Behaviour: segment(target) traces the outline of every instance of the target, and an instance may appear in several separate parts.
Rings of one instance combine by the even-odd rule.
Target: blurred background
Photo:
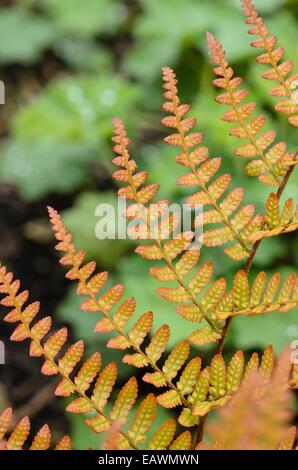
[[[211,154],[223,156],[223,172],[232,172],[235,185],[245,187],[245,203],[254,203],[260,211],[269,192],[256,179],[245,176],[243,162],[232,155],[237,142],[228,136],[228,125],[219,120],[224,109],[214,102],[215,92],[211,84],[212,75],[205,44],[205,31],[212,31],[223,44],[234,67],[245,78],[259,109],[267,115],[269,125],[278,131],[279,139],[287,139],[292,150],[297,146],[297,131],[288,126],[285,118],[276,115],[272,109],[273,100],[268,94],[268,84],[259,77],[263,67],[256,64],[238,0],[1,0],[0,5],[0,79],[5,83],[6,103],[0,106],[0,260],[9,266],[30,290],[32,300],[41,299],[44,314],[53,313],[56,325],[67,322],[74,338],[84,338],[89,352],[103,351],[104,363],[116,358],[120,365],[121,356],[104,348],[108,335],[93,334],[93,327],[99,317],[79,311],[79,301],[71,284],[65,280],[63,268],[59,265],[45,206],[50,204],[61,212],[79,247],[86,250],[89,258],[97,261],[99,270],[109,269],[112,282],[125,282],[126,294],[136,296],[139,314],[146,310],[154,310],[156,327],[167,321],[171,327],[171,346],[188,336],[193,327],[175,313],[175,307],[159,298],[155,292],[157,283],[148,274],[150,263],[133,254],[132,242],[117,240],[98,241],[94,236],[96,206],[102,202],[117,203],[115,187],[112,181],[111,119],[115,114],[124,120],[134,141],[132,151],[140,166],[149,169],[152,181],[161,183],[160,196],[179,202],[184,194],[174,184],[181,171],[175,161],[175,151],[162,142],[165,132],[160,125],[161,114],[161,66],[174,66],[180,81],[180,93],[183,100],[192,104],[192,114],[197,118],[199,128],[205,132]],[[40,376],[40,361],[28,359],[27,345],[9,343],[11,328],[1,323],[0,338],[6,344],[6,366],[0,366],[0,408],[12,403],[18,417],[30,413],[35,428],[47,421],[55,431],[54,439],[69,431],[77,448],[99,447],[100,438],[89,431],[80,416],[65,415],[63,401],[53,398],[54,380]],[[239,347],[247,352],[260,351],[270,342],[278,353],[283,346],[298,338],[297,310],[283,315],[274,313],[258,317],[235,319],[225,349],[227,358]],[[298,0],[257,0],[257,4],[269,27],[286,49],[287,57],[298,63]],[[298,239],[295,233],[265,241],[256,257],[252,274],[263,269],[271,273],[278,270],[285,276],[294,270],[298,273]],[[216,276],[223,275],[230,281],[238,266],[224,255],[222,250],[205,248],[201,257],[216,261]],[[284,196],[298,198],[298,172],[291,177]],[[124,364],[120,366],[120,385],[131,374],[142,375]],[[194,352],[209,360],[214,350],[208,347]],[[160,411],[159,422],[166,415]],[[143,385],[141,394],[149,390]]]

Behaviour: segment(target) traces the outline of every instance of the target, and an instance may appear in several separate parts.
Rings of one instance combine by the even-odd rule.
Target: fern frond
[[[288,233],[294,231],[298,229],[298,207],[297,205],[294,211],[294,203],[292,198],[287,199],[281,211],[280,206],[280,202],[278,197],[273,193],[271,193],[268,198],[266,202],[266,206],[265,223],[261,230],[257,231],[250,235],[250,240],[254,242],[265,238],[276,236],[281,234]]]
[[[275,109],[280,112],[289,116],[288,119],[293,126],[298,127],[298,104],[294,97],[293,92],[297,89],[298,73],[292,73],[294,66],[294,61],[284,59],[285,51],[283,47],[277,47],[277,38],[271,34],[265,25],[263,19],[258,13],[252,0],[242,0],[244,15],[247,17],[246,24],[250,25],[249,33],[258,37],[250,44],[255,48],[262,49],[266,51],[257,57],[257,61],[261,64],[269,65],[270,68],[261,75],[267,80],[279,82],[278,86],[274,86],[271,91],[271,95],[282,99],[275,105]]]
[[[295,439],[295,426],[289,429],[287,424],[291,414],[289,403],[290,395],[288,387],[288,380],[291,366],[288,354],[283,353],[275,371],[269,380],[265,380],[261,373],[254,372],[240,387],[239,391],[233,396],[228,405],[220,409],[217,421],[212,423],[208,427],[208,432],[211,438],[211,444],[201,443],[196,449],[231,450],[292,450]]]
[[[281,286],[279,273],[274,274],[267,283],[267,277],[265,272],[259,273],[255,279],[251,288],[249,287],[248,275],[244,270],[240,270],[234,277],[233,289],[230,293],[233,299],[232,303],[233,307],[225,311],[224,301],[223,304],[223,309],[216,312],[216,315],[221,318],[226,318],[230,316],[241,315],[258,315],[274,311],[283,313],[297,306],[298,302],[298,279],[296,275],[292,274],[287,277]]]
[[[30,432],[30,421],[28,417],[24,417],[15,425],[14,429],[10,432],[10,436],[6,437],[12,423],[13,417],[13,413],[11,408],[8,408],[0,413],[0,450],[22,450],[27,443]],[[48,450],[51,445],[51,432],[48,425],[44,425],[35,435],[29,449],[34,451],[38,450],[39,451]],[[60,450],[61,446],[65,450],[72,450],[72,445],[69,436],[65,435],[56,446],[55,450]]]
[[[230,135],[240,139],[244,139],[249,142],[239,146],[235,152],[236,156],[246,159],[252,159],[246,166],[246,171],[249,176],[257,176],[261,182],[271,186],[279,186],[284,176],[286,175],[290,165],[294,163],[294,155],[286,150],[286,142],[276,142],[276,132],[271,130],[263,132],[266,123],[266,119],[264,115],[258,115],[252,118],[253,113],[256,109],[256,104],[253,102],[244,102],[248,95],[248,91],[244,88],[240,88],[242,81],[241,77],[235,76],[234,71],[227,61],[222,47],[212,34],[208,32],[207,37],[207,41],[212,61],[215,66],[214,71],[218,78],[213,81],[214,85],[225,91],[216,98],[216,102],[230,107],[231,109],[223,114],[222,119],[227,122],[237,125],[230,130]],[[257,135],[262,132],[261,136]]]
[[[72,240],[71,234],[68,233],[60,216],[54,209],[49,208],[49,212],[56,238],[59,242],[55,249],[66,253],[60,260],[60,264],[71,266],[65,277],[78,281],[77,294],[89,297],[81,305],[82,310],[101,313],[104,317],[96,324],[95,331],[100,332],[116,332],[117,336],[108,340],[107,347],[121,350],[134,349],[134,354],[124,354],[123,362],[138,368],[151,367],[155,372],[145,374],[143,380],[148,382],[150,376],[156,377],[154,385],[159,386],[167,386],[177,394],[180,402],[187,406],[188,404],[180,390],[172,381],[175,376],[172,369],[166,366],[161,368],[156,363],[166,350],[170,336],[170,331],[168,325],[164,324],[154,332],[148,345],[145,349],[141,349],[142,344],[153,328],[153,312],[145,312],[135,323],[127,333],[125,327],[136,310],[136,303],[134,298],[129,298],[117,307],[116,311],[112,316],[112,308],[118,304],[124,293],[123,287],[119,285],[110,287],[103,295],[98,296],[109,278],[107,273],[94,273],[97,265],[92,261],[84,266],[85,253],[77,252]],[[187,342],[182,342],[176,346],[172,353],[177,350],[181,352],[182,344],[185,358],[181,365],[186,361],[189,353],[189,347]],[[118,300],[115,301],[115,294]],[[113,301],[111,306],[111,298]]]
[[[75,396],[67,407],[67,411],[80,414],[93,413],[93,416],[86,420],[86,424],[96,432],[104,432],[108,430],[114,420],[126,421],[129,412],[137,397],[137,385],[136,380],[133,376],[122,388],[110,414],[104,410],[105,405],[113,390],[117,375],[117,369],[115,363],[110,363],[99,373],[101,366],[101,355],[97,352],[83,362],[81,361],[85,346],[81,340],[69,347],[63,352],[67,337],[67,329],[63,328],[48,335],[48,331],[41,337],[39,329],[39,335],[35,337],[36,323],[32,325],[33,320],[39,312],[39,305],[36,303],[23,307],[29,296],[28,291],[19,292],[20,284],[18,280],[13,281],[13,275],[7,271],[4,266],[0,266],[0,291],[4,296],[0,303],[11,309],[4,320],[13,323],[19,323],[11,338],[16,341],[22,341],[28,338],[34,346],[33,351],[34,355],[43,356],[44,361],[41,371],[44,375],[58,375],[62,379],[56,388],[55,395],[67,397]],[[23,421],[9,440],[7,446],[22,447],[29,432],[29,425],[27,421]],[[136,449],[139,445],[127,434],[121,431],[121,445],[126,448],[130,447]],[[144,428],[140,427],[139,433],[148,428],[144,423]],[[5,418],[8,422],[9,415],[5,415],[3,421],[5,426]],[[78,364],[81,364],[79,371],[75,373]],[[16,331],[23,332],[16,335]],[[66,440],[63,445],[67,445]]]
[[[163,73],[164,87],[166,91],[164,95],[167,101],[163,105],[164,110],[172,115],[162,118],[162,125],[175,129],[175,133],[165,138],[166,143],[181,148],[182,153],[177,156],[176,161],[191,172],[182,176],[178,179],[177,184],[187,186],[197,186],[200,190],[187,198],[187,203],[193,206],[199,204],[213,207],[200,216],[196,216],[195,227],[201,227],[220,223],[224,225],[214,229],[204,230],[203,244],[208,247],[222,245],[228,242],[237,242],[233,247],[229,247],[225,251],[231,258],[244,259],[249,256],[250,244],[247,239],[247,235],[253,225],[262,223],[259,217],[254,217],[254,207],[250,205],[240,208],[243,195],[243,188],[237,188],[226,193],[231,182],[231,174],[225,174],[212,179],[221,167],[221,158],[210,158],[208,147],[200,145],[203,140],[203,133],[191,132],[196,123],[196,119],[184,117],[189,112],[190,106],[181,103],[178,95],[177,80],[176,75],[170,67],[163,67]],[[224,199],[220,200],[225,193]]]
[[[154,216],[152,221],[152,204],[147,207],[143,206],[148,204],[157,193],[158,185],[146,185],[147,174],[144,174],[142,180],[135,172],[137,168],[136,162],[131,158],[128,149],[129,139],[121,119],[113,118],[114,134],[113,141],[115,142],[114,151],[118,156],[112,162],[123,169],[114,172],[114,178],[125,185],[118,192],[119,197],[134,201],[127,211],[127,216],[138,220],[138,230],[139,238],[149,238],[149,234],[152,234],[152,224],[156,227],[153,244],[137,246],[136,252],[143,257],[152,260],[164,260],[166,268],[153,268],[151,274],[160,281],[174,280],[179,283],[179,288],[159,288],[158,293],[167,300],[180,304],[190,302],[199,322],[203,317],[213,330],[219,332],[218,328],[208,316],[207,312],[197,299],[198,294],[207,282],[206,275],[199,270],[189,283],[185,282],[185,277],[197,262],[200,252],[194,248],[191,254],[186,251],[192,240],[193,234],[188,232],[177,235],[172,239],[163,242],[164,238],[168,238],[173,232],[175,228],[175,221],[172,214],[167,215],[162,222],[160,218],[167,211],[168,201],[159,201],[154,204]],[[183,253],[181,259],[174,264],[174,259]],[[164,222],[168,226],[165,233],[163,226]],[[205,274],[207,265],[201,268]],[[147,194],[144,200],[144,193]],[[209,270],[212,270],[209,263]],[[148,186],[151,188],[149,192]]]

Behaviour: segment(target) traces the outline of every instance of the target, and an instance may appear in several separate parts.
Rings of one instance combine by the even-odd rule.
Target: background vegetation
[[[286,120],[272,112],[272,99],[268,96],[266,82],[259,79],[261,68],[254,61],[255,52],[250,46],[238,0],[9,0],[0,2],[0,78],[6,84],[6,104],[0,107],[0,257],[23,281],[34,297],[40,299],[45,311],[54,311],[57,323],[66,322],[71,325],[74,336],[83,338],[91,351],[103,350],[106,362],[119,355],[103,349],[107,338],[93,333],[92,328],[96,321],[93,315],[80,313],[78,300],[69,284],[64,280],[62,268],[58,265],[45,207],[48,203],[60,210],[79,247],[86,249],[89,257],[97,260],[99,269],[109,269],[114,279],[125,283],[127,294],[137,297],[138,312],[153,309],[157,326],[167,321],[172,327],[172,344],[187,337],[192,326],[176,315],[174,308],[155,294],[155,282],[148,273],[149,263],[131,253],[134,245],[126,241],[112,240],[98,241],[95,237],[95,206],[104,201],[116,204],[116,196],[111,177],[111,119],[114,114],[124,119],[134,140],[133,155],[139,163],[149,169],[152,180],[161,184],[161,196],[181,201],[181,190],[174,185],[180,171],[174,160],[174,152],[162,142],[164,130],[160,127],[161,81],[161,66],[170,65],[177,71],[182,98],[193,105],[193,114],[206,135],[212,154],[222,155],[225,170],[233,173],[237,185],[245,187],[246,199],[262,209],[268,190],[257,181],[244,175],[243,162],[232,155],[236,144],[228,135],[227,125],[219,120],[223,109],[214,102],[215,93],[211,85],[211,69],[206,52],[205,33],[209,29],[223,43],[234,68],[245,77],[254,98],[267,115],[271,126],[294,147],[297,142],[297,133],[287,125]],[[98,445],[99,439],[90,433],[79,417],[65,415],[51,394],[52,382],[40,376],[37,361],[28,361],[26,350],[7,343],[7,366],[0,366],[0,406],[12,402],[18,413],[29,412],[35,419],[35,424],[46,421],[59,433],[70,429],[76,447],[83,448]],[[226,355],[240,347],[246,351],[259,350],[271,342],[277,351],[291,341],[298,338],[297,311],[284,314],[271,314],[261,317],[235,319],[225,350]],[[285,47],[288,56],[298,64],[298,0],[260,0],[256,3],[271,29]],[[285,275],[294,270],[298,271],[298,238],[294,233],[287,236],[265,240],[255,260],[255,270],[280,271]],[[216,261],[217,273],[231,279],[237,267],[221,250],[205,248],[203,257]],[[298,172],[291,179],[284,196],[298,198]],[[123,380],[132,373],[128,366],[122,365],[120,371]],[[0,338],[6,340],[10,331],[2,324]],[[206,348],[199,353],[206,358],[213,352]]]

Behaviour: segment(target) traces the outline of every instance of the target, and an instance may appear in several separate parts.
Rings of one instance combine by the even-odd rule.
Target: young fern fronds
[[[198,249],[188,249],[193,237],[193,233],[185,232],[175,235],[173,239],[164,242],[164,239],[173,233],[176,225],[175,216],[167,213],[168,201],[159,201],[153,205],[146,206],[158,192],[158,185],[146,184],[147,172],[141,172],[135,173],[137,166],[136,162],[131,158],[128,150],[129,138],[121,120],[116,118],[112,121],[114,125],[114,135],[113,139],[115,143],[114,150],[118,156],[112,162],[121,168],[113,174],[114,178],[125,185],[117,191],[120,198],[133,201],[132,205],[127,210],[127,217],[138,221],[138,227],[134,226],[136,238],[149,238],[154,225],[153,244],[147,245],[141,245],[135,250],[139,255],[151,260],[164,260],[166,267],[159,269],[153,268],[150,273],[159,280],[176,280],[181,287],[175,288],[159,288],[158,293],[167,300],[179,304],[178,313],[184,312],[184,304],[191,302],[186,308],[192,310],[192,315],[196,316],[195,321],[199,321],[203,318],[216,333],[220,333],[220,322],[217,326],[207,314],[208,309],[203,307],[202,303],[198,302],[197,296],[209,280],[213,270],[213,265],[205,262],[189,282],[185,281],[185,277],[197,263],[199,255]],[[173,260],[184,252],[181,258],[175,265]]]
[[[277,38],[271,35],[267,27],[265,26],[263,18],[259,15],[252,0],[242,0],[244,14],[247,18],[246,23],[250,25],[249,34],[259,36],[251,44],[254,48],[263,49],[265,52],[258,56],[257,61],[261,64],[269,65],[270,68],[263,73],[262,77],[268,80],[279,82],[279,85],[272,88],[271,95],[280,98],[284,98],[275,105],[275,109],[280,112],[289,116],[288,119],[293,126],[298,127],[298,109],[297,94],[295,100],[294,92],[298,87],[298,73],[291,73],[294,67],[294,62],[291,60],[285,60],[284,57],[285,52],[283,47],[276,47]]]
[[[273,193],[271,193],[268,198],[266,204],[265,224],[261,230],[257,231],[250,236],[251,241],[257,241],[266,238],[276,236],[278,235],[295,231],[298,229],[298,207],[297,205],[294,211],[294,203],[292,198],[287,199],[281,211],[280,206],[280,202],[278,197]]]
[[[0,413],[0,450],[23,450],[23,449],[27,442],[31,426],[29,418],[25,417],[20,420],[10,432],[10,436],[7,436],[13,420],[13,412],[11,408],[8,408]],[[51,432],[48,425],[44,425],[35,435],[29,448],[29,450],[37,451],[42,451],[49,450],[51,443]],[[55,445],[55,450],[72,450],[72,445],[70,436],[66,435]]]
[[[128,298],[118,306],[116,312],[112,315],[112,308],[119,304],[125,289],[119,284],[110,288],[102,295],[97,296],[107,282],[108,274],[104,272],[93,274],[96,268],[96,262],[90,262],[84,265],[85,253],[77,252],[72,240],[72,236],[68,233],[60,216],[54,209],[49,208],[50,219],[58,242],[56,249],[66,254],[60,259],[60,263],[71,267],[66,275],[67,279],[78,281],[77,293],[88,298],[82,302],[81,307],[83,311],[100,313],[104,317],[95,326],[95,332],[116,332],[117,336],[109,340],[107,347],[121,350],[134,349],[134,354],[126,354],[123,358],[123,362],[138,368],[150,367],[154,370],[154,374],[146,373],[142,379],[148,383],[150,375],[158,377],[158,381],[150,383],[156,386],[166,386],[176,393],[180,402],[187,406],[187,402],[180,390],[172,381],[187,359],[189,352],[189,345],[185,341],[178,344],[175,348],[185,351],[184,358],[179,367],[177,366],[176,374],[164,367],[159,367],[157,363],[166,349],[170,336],[170,328],[165,324],[156,330],[145,350],[141,349],[141,345],[153,327],[153,312],[145,312],[136,322],[127,334],[125,330],[126,325],[134,313],[136,308],[135,298]]]
[[[250,120],[256,108],[256,104],[253,102],[243,103],[249,93],[245,88],[239,89],[242,82],[241,78],[234,75],[234,71],[226,60],[225,53],[219,43],[211,33],[207,33],[207,41],[210,52],[212,63],[215,65],[214,74],[221,78],[216,78],[213,82],[216,87],[225,91],[215,99],[219,103],[231,107],[231,109],[223,114],[222,119],[227,122],[238,124],[230,130],[230,135],[238,138],[247,140],[249,142],[236,148],[235,154],[239,157],[247,159],[252,159],[246,166],[246,171],[249,176],[257,176],[262,183],[271,186],[279,186],[282,178],[287,172],[294,160],[294,156],[291,152],[287,152],[286,143],[282,142],[276,143],[276,132],[271,130],[264,133],[258,137],[257,136],[264,128],[266,121],[265,115],[258,115]]]
[[[165,142],[171,145],[180,147],[183,152],[176,157],[177,163],[189,169],[190,173],[183,175],[178,179],[177,184],[187,186],[196,186],[201,190],[188,197],[186,202],[192,206],[198,204],[212,207],[212,209],[204,212],[203,216],[197,216],[195,223],[196,227],[202,227],[206,225],[222,223],[223,227],[205,230],[203,236],[203,244],[208,247],[223,245],[230,241],[237,243],[225,249],[226,254],[236,260],[248,258],[250,251],[250,243],[247,239],[247,235],[262,223],[261,216],[254,216],[254,205],[248,205],[239,209],[243,196],[243,188],[237,188],[226,194],[223,200],[219,202],[231,183],[231,174],[222,175],[211,181],[213,177],[218,171],[221,165],[221,158],[209,158],[209,151],[207,147],[199,145],[203,139],[203,133],[191,132],[197,121],[192,118],[186,118],[185,115],[189,112],[190,106],[185,104],[181,104],[178,94],[176,75],[170,67],[163,67],[163,73],[164,87],[166,91],[164,95],[167,101],[163,105],[164,110],[172,115],[162,118],[162,124],[178,131],[165,138]]]
[[[222,310],[215,313],[220,318],[227,318],[231,316],[242,315],[246,315],[250,316],[264,314],[270,312],[279,312],[283,313],[297,307],[298,303],[298,278],[294,273],[289,275],[281,286],[280,274],[276,273],[267,281],[267,277],[265,272],[260,272],[255,279],[251,288],[249,282],[248,275],[245,270],[240,270],[235,276],[231,293],[233,309],[226,309],[226,303],[223,303]]]
[[[67,338],[67,328],[62,328],[48,336],[51,326],[51,317],[44,317],[31,326],[34,319],[39,312],[39,303],[30,304],[25,308],[23,307],[28,298],[28,291],[19,292],[20,284],[19,280],[14,281],[11,273],[7,272],[5,267],[0,266],[0,292],[6,296],[1,300],[1,304],[13,309],[6,316],[4,320],[10,323],[19,323],[11,337],[12,341],[22,341],[28,338],[31,342],[30,355],[45,358],[41,371],[45,375],[59,375],[62,379],[54,391],[57,396],[69,397],[73,395],[77,395],[67,407],[67,411],[80,414],[93,413],[85,422],[97,433],[108,431],[114,420],[120,421],[124,424],[137,398],[138,388],[135,377],[131,377],[127,383],[123,386],[110,413],[105,412],[104,408],[112,392],[117,376],[117,368],[115,363],[110,363],[99,373],[101,366],[101,355],[97,352],[81,364],[84,349],[83,341],[79,341],[71,346],[63,353],[63,347]],[[152,393],[141,403],[137,411],[141,417],[145,414],[153,421],[155,414],[155,409],[152,403],[155,399]],[[134,438],[134,431],[130,427],[128,433],[121,432],[121,448],[125,449],[130,447],[134,449],[138,449],[138,444]],[[150,413],[145,409],[143,404],[145,400],[150,400]],[[78,372],[73,372],[80,363],[80,368]]]

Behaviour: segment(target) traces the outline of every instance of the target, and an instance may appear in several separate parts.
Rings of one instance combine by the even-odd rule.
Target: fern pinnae
[[[27,442],[31,426],[30,419],[27,417],[22,418],[14,427],[11,431],[10,428],[12,424],[13,416],[13,412],[11,408],[8,408],[0,413],[0,440],[1,450],[23,450],[24,446]],[[48,425],[44,425],[34,436],[31,444],[29,450],[42,451],[49,450],[51,443],[51,432]],[[65,434],[55,446],[55,450],[72,450],[72,445],[71,440],[69,436]],[[10,435],[6,437],[9,430],[10,430]]]
[[[221,47],[212,34],[208,33],[207,38],[208,46],[211,51],[212,59],[216,66],[215,73],[221,77],[216,79],[214,84],[219,87],[227,90],[227,95],[221,95],[218,100],[220,103],[232,105],[236,118],[240,124],[240,128],[234,128],[231,133],[237,137],[248,138],[256,151],[257,149],[254,143],[254,137],[263,127],[265,122],[265,118],[261,116],[251,121],[253,135],[250,137],[250,131],[245,122],[255,109],[255,105],[251,103],[244,108],[244,119],[240,116],[237,105],[244,100],[247,94],[246,90],[239,90],[236,95],[233,90],[241,84],[241,79],[238,77],[234,78],[234,72],[226,61],[224,52]],[[275,156],[276,168],[281,179],[278,178],[278,187],[275,195],[270,195],[269,198],[274,199],[275,205],[279,205],[279,201],[296,163],[297,156],[286,152],[285,144],[281,143],[273,147],[273,152],[269,150],[269,156],[274,157],[274,150],[278,152]],[[247,277],[258,249],[263,238],[274,234],[273,230],[265,232],[268,227],[268,204],[267,200],[267,212],[266,217],[262,220],[261,225],[259,230],[254,230],[251,234],[250,241],[254,242],[246,262],[243,274]],[[217,354],[222,352],[225,340],[231,324],[234,309],[230,309],[230,313],[227,317],[221,337],[218,341],[216,349]],[[289,221],[292,203],[288,200],[280,217],[279,222]],[[260,177],[261,182],[272,185],[276,180],[276,176],[274,171],[273,180],[262,174],[262,171],[257,170],[255,174]],[[251,0],[241,0],[247,9],[246,14],[251,15],[254,8]],[[275,304],[275,308],[280,311],[287,310],[288,298],[283,298],[281,304]],[[295,307],[297,300],[295,293],[295,285],[297,282],[292,277],[292,293],[294,302],[289,308]],[[256,314],[260,311],[272,308],[270,304],[259,306],[254,313],[254,305],[250,314]],[[201,421],[199,425],[198,436],[198,443],[201,439],[204,431],[205,421]],[[255,11],[250,19],[250,23],[254,24],[258,16]],[[297,125],[296,116],[290,116],[289,120],[293,125]],[[279,79],[283,88],[285,83],[281,75],[277,72],[277,78]],[[284,88],[286,96],[290,97],[292,91]],[[262,37],[263,45],[268,48],[266,38]],[[295,214],[292,220],[292,227],[295,231]],[[258,153],[263,163],[265,154]],[[259,26],[262,26],[263,22],[258,20]],[[281,233],[280,227],[276,232]],[[272,65],[276,69],[276,62]],[[271,51],[269,50],[269,55],[271,58]],[[288,84],[292,83],[290,78]],[[265,32],[265,36],[269,33]],[[228,99],[224,98],[228,95]],[[264,31],[260,33],[263,35]]]
[[[262,115],[258,115],[248,122],[256,108],[256,104],[253,102],[243,103],[248,94],[246,89],[238,89],[242,82],[241,78],[234,75],[234,71],[227,61],[222,47],[216,39],[211,33],[207,33],[207,41],[212,61],[215,66],[214,73],[219,77],[213,81],[214,85],[226,91],[215,99],[218,103],[230,106],[232,111],[227,111],[222,117],[223,120],[229,122],[236,123],[241,127],[233,127],[229,134],[238,138],[247,139],[249,143],[237,147],[235,154],[242,158],[252,158],[253,160],[246,165],[246,170],[249,175],[254,176],[258,176],[260,181],[270,186],[279,186],[281,182],[281,178],[287,173],[289,166],[294,160],[294,156],[291,152],[287,152],[285,142],[275,142],[276,137],[276,133],[271,130],[264,133],[260,137],[256,137],[263,129],[267,119]]]
[[[290,394],[287,384],[290,366],[288,354],[282,354],[275,370],[273,361],[271,348],[267,348],[263,356],[261,369],[252,369],[242,383],[237,394],[236,393],[227,406],[219,411],[220,423],[210,423],[208,427],[208,434],[211,438],[211,443],[202,442],[195,449],[224,450],[250,450],[254,449],[263,450],[293,450],[296,430],[287,426],[287,421],[291,413],[289,405]],[[268,430],[264,439],[264,429]],[[248,401],[250,406],[245,406]]]
[[[86,393],[98,373],[101,361],[99,353],[96,353],[84,362],[74,380],[70,376],[74,368],[80,360],[82,354],[81,345],[79,354],[73,354],[74,350],[68,349],[60,359],[55,360],[55,358],[61,351],[67,336],[67,330],[64,328],[52,334],[43,345],[41,342],[47,332],[40,337],[36,337],[33,331],[35,325],[31,328],[30,324],[38,313],[38,309],[34,308],[34,315],[28,315],[28,308],[23,311],[23,306],[28,298],[28,291],[24,291],[18,294],[20,285],[19,281],[13,281],[13,277],[11,273],[7,272],[5,266],[0,266],[0,293],[7,295],[1,301],[2,305],[13,308],[6,317],[5,320],[11,323],[17,322],[21,324],[16,328],[22,331],[22,335],[18,334],[14,341],[22,341],[28,338],[35,346],[35,355],[43,356],[45,361],[42,367],[42,373],[46,375],[58,375],[63,379],[57,386],[55,394],[62,396],[70,396],[76,393],[79,398],[74,399],[67,407],[68,411],[76,413],[82,413],[94,411],[100,419],[101,429],[96,430],[99,432],[106,431],[112,422],[112,418],[96,402],[96,398],[94,392],[90,398]],[[126,442],[134,449],[138,448],[134,442],[126,433],[121,432],[122,439]],[[93,421],[89,419],[86,422],[90,427]],[[50,343],[52,338],[56,339]],[[93,366],[88,365],[92,362]],[[61,331],[61,335],[57,336]]]
[[[119,196],[126,199],[133,200],[139,207],[147,204],[157,193],[158,189],[158,185],[145,185],[145,183],[148,175],[143,172],[133,174],[137,167],[136,162],[130,158],[128,150],[129,138],[128,140],[127,133],[121,120],[117,118],[113,118],[114,130],[114,134],[113,141],[115,142],[114,151],[118,155],[113,161],[114,164],[123,168],[125,170],[116,171],[113,176],[117,180],[127,184],[118,191]],[[205,310],[199,302],[189,285],[180,274],[172,261],[176,256],[186,249],[191,240],[187,233],[181,233],[180,238],[168,241],[163,246],[158,236],[154,238],[154,245],[148,247],[140,246],[135,250],[139,254],[150,259],[163,259],[172,274],[174,279],[180,284],[182,291],[188,298],[212,329],[218,333],[220,332],[216,325],[209,318]],[[141,215],[146,232],[150,233],[151,227],[148,221],[148,216],[142,207],[140,208]],[[159,288],[158,293],[165,293],[165,288]],[[175,288],[167,291],[175,293]],[[144,186],[140,190],[139,187],[143,184]]]
[[[292,197],[286,200],[282,209],[280,207],[280,201],[277,195],[271,192],[266,202],[266,206],[265,223],[261,229],[250,236],[251,241],[255,242],[261,239],[276,236],[294,231],[298,230],[298,206],[294,209],[294,203]]]
[[[187,199],[191,205],[194,202],[212,206],[213,210],[204,213],[203,223],[213,223],[222,222],[226,228],[204,231],[203,244],[210,246],[220,245],[230,241],[236,240],[239,244],[241,249],[241,259],[248,256],[250,247],[243,233],[243,229],[249,226],[254,210],[253,205],[241,209],[244,211],[242,217],[238,212],[238,218],[247,219],[238,229],[235,218],[230,221],[229,217],[240,205],[243,195],[243,191],[240,187],[225,195],[225,200],[218,204],[218,200],[226,191],[231,181],[231,176],[226,174],[219,177],[207,186],[208,182],[219,169],[221,162],[219,158],[210,159],[208,147],[196,146],[203,141],[203,134],[195,132],[188,133],[194,126],[197,120],[184,117],[190,109],[189,105],[181,104],[178,96],[177,81],[176,75],[170,67],[163,67],[163,74],[164,86],[165,91],[164,96],[167,100],[163,105],[164,110],[172,115],[162,119],[162,124],[177,130],[177,134],[172,134],[165,138],[165,142],[171,145],[181,147],[183,153],[177,157],[177,163],[190,169],[192,173],[180,177],[177,184],[197,186],[201,189],[201,193],[197,193]],[[212,237],[209,241],[209,235],[218,234],[218,238],[212,242]],[[229,254],[231,250],[227,249],[225,253]]]
[[[68,348],[61,358],[55,359],[58,354],[60,355],[67,336],[67,329],[63,328],[54,333],[42,344],[43,340],[49,329],[43,331],[43,334],[36,337],[33,330],[40,321],[31,327],[31,323],[40,310],[35,304],[30,305],[23,310],[23,306],[28,298],[28,291],[18,293],[20,286],[19,281],[14,281],[11,273],[7,273],[5,267],[0,266],[0,292],[6,296],[1,300],[1,304],[12,309],[4,319],[11,323],[20,323],[16,330],[18,334],[13,333],[12,339],[19,342],[29,338],[35,347],[33,351],[35,356],[43,356],[45,361],[42,367],[42,373],[46,375],[59,375],[62,379],[56,388],[55,395],[67,397],[77,394],[78,398],[73,399],[67,407],[67,411],[74,413],[88,413],[93,411],[97,414],[86,419],[86,424],[97,433],[108,431],[113,422],[117,420],[124,424],[137,397],[138,389],[135,377],[131,377],[122,388],[119,393],[111,413],[105,413],[104,408],[114,387],[117,373],[116,365],[112,363],[108,364],[98,375],[101,365],[101,357],[99,353],[95,353],[81,365],[74,378],[70,377],[76,366],[80,363],[84,349],[82,341],[76,343]],[[130,447],[137,450],[139,446],[145,439],[147,431],[152,424],[155,417],[156,401],[153,394],[149,394],[139,405],[128,432],[121,431],[119,445],[122,450]],[[18,447],[25,442],[28,432],[28,419],[22,426],[23,432],[17,430],[16,437],[12,434],[11,446]],[[42,445],[41,439],[45,440],[45,428],[34,440],[34,448]],[[0,423],[0,432],[9,418],[7,412]],[[91,396],[86,393],[96,378]],[[67,444],[66,440],[60,443],[59,448],[66,449]]]
[[[234,306],[233,310],[229,309],[215,312],[219,318],[225,318],[240,315],[245,315],[249,316],[258,315],[274,311],[283,313],[298,306],[298,278],[294,273],[289,275],[281,286],[279,273],[277,273],[270,278],[268,282],[265,272],[262,272],[257,275],[251,288],[248,281],[248,276],[245,270],[239,270],[234,278],[233,293],[233,300]]]
[[[81,252],[77,252],[73,243],[71,235],[67,231],[63,222],[59,214],[53,208],[48,208],[50,218],[58,243],[56,250],[66,252],[59,262],[72,266],[66,275],[70,279],[79,281],[77,290],[80,295],[87,296],[89,300],[83,302],[81,308],[86,311],[95,311],[102,314],[105,317],[96,324],[95,331],[99,332],[112,331],[116,331],[118,336],[109,340],[107,347],[119,349],[126,349],[131,347],[135,352],[135,354],[126,354],[123,358],[123,362],[127,363],[136,367],[143,367],[150,366],[158,375],[162,377],[162,383],[178,394],[182,403],[186,406],[188,406],[186,399],[182,396],[179,390],[165,372],[157,364],[157,362],[166,349],[168,343],[170,332],[169,328],[166,324],[161,326],[153,335],[150,342],[145,351],[140,347],[143,340],[151,328],[153,316],[152,312],[147,312],[142,316],[139,319],[131,331],[127,334],[124,329],[127,322],[134,312],[136,307],[134,298],[128,299],[122,303],[114,315],[115,316],[111,316],[109,311],[105,310],[97,297],[98,292],[104,285],[107,280],[107,273],[99,273],[88,279],[95,270],[95,263],[92,262],[82,266],[85,257]],[[146,316],[149,323],[143,331],[143,337],[140,337],[140,331],[136,330],[133,334],[134,328],[138,328],[138,321],[140,327],[144,329],[144,315]],[[147,378],[148,382],[148,374],[144,374]]]
[[[265,26],[263,18],[259,15],[252,0],[241,0],[244,14],[247,18],[246,23],[250,25],[249,34],[259,36],[250,44],[255,48],[259,48],[266,51],[257,57],[257,62],[271,66],[271,68],[262,74],[263,78],[279,82],[279,86],[272,88],[271,95],[277,97],[285,97],[286,99],[279,102],[275,107],[276,110],[289,116],[288,120],[293,126],[298,127],[298,104],[292,99],[293,91],[297,90],[298,73],[291,73],[294,67],[294,62],[290,60],[284,60],[284,54],[285,52],[283,47],[276,47],[277,40],[275,36],[270,35],[269,29]]]

